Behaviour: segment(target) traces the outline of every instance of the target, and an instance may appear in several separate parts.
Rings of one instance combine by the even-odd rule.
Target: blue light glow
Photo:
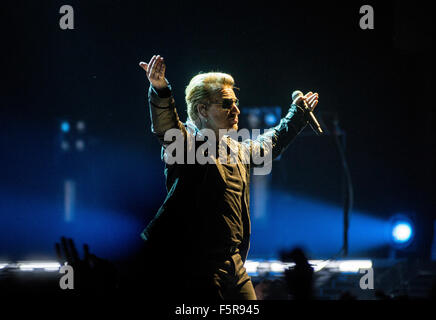
[[[274,113],[267,113],[265,116],[264,120],[266,125],[269,126],[274,126],[277,122],[278,119],[277,119],[276,115],[272,114]]]
[[[256,203],[252,197],[252,231],[250,255],[250,259],[263,258],[277,258],[278,250],[300,247],[306,251],[309,257],[328,258],[337,253],[343,245],[343,209],[339,206],[328,204],[321,201],[296,194],[291,194],[278,190],[272,190],[266,193],[266,205],[264,209],[267,213],[266,218],[256,219]],[[374,216],[367,212],[353,210],[350,215],[349,236],[349,254],[359,255],[363,252],[389,244],[391,226],[389,222]]]
[[[409,241],[411,239],[413,231],[412,230],[412,226],[407,222],[397,222],[394,226],[392,230],[392,235],[394,242],[399,243],[405,243]]]
[[[74,239],[79,254],[83,256],[83,244],[88,243],[91,252],[102,258],[109,259],[117,259],[134,251],[142,243],[138,235],[142,230],[143,224],[125,212],[117,212],[96,208],[86,208],[78,205],[76,215],[73,221],[65,222],[63,218],[63,208],[61,203],[56,203],[32,196],[26,196],[26,200],[16,195],[0,193],[0,212],[5,212],[0,217],[0,261],[7,260],[25,260],[36,259],[41,260],[40,256],[35,257],[31,255],[39,255],[46,260],[55,260],[54,244],[63,236]]]
[[[70,125],[67,121],[63,121],[61,124],[61,131],[66,133],[67,132],[70,130]]]

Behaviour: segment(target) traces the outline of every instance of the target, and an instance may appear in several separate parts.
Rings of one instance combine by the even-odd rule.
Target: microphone
[[[323,131],[320,125],[312,111],[309,107],[304,99],[301,99],[302,103],[304,104],[304,108],[309,115],[309,123],[312,129],[317,135],[322,134],[323,134]],[[302,92],[298,90],[297,90],[292,93],[292,100],[295,101],[298,97],[303,96]]]

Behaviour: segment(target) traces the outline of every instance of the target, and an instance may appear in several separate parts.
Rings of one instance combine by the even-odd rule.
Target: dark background
[[[341,128],[346,132],[346,153],[353,181],[355,196],[354,208],[384,219],[397,212],[408,212],[413,216],[418,229],[414,254],[429,255],[434,217],[433,190],[434,166],[432,60],[432,6],[427,0],[419,3],[402,1],[246,2],[122,1],[10,1],[1,4],[2,56],[0,142],[0,191],[1,209],[0,259],[20,259],[36,253],[50,255],[52,247],[46,244],[58,239],[51,223],[62,216],[62,180],[73,175],[78,182],[78,201],[84,206],[119,213],[132,220],[132,244],[140,243],[139,234],[156,212],[165,196],[164,178],[158,141],[151,135],[146,97],[147,79],[137,63],[149,60],[153,54],[161,54],[167,62],[167,77],[171,83],[182,121],[186,119],[184,88],[196,73],[217,70],[234,75],[242,107],[279,105],[285,113],[293,90],[316,91],[320,94],[319,115],[328,124],[329,115],[337,114]],[[308,136],[298,140],[282,158],[272,176],[276,187],[341,205],[339,160],[330,136],[318,138]],[[85,152],[73,156],[63,155],[59,146],[59,124],[62,119],[87,121]],[[375,30],[361,30],[359,8],[366,4],[372,5],[375,13]],[[75,30],[61,30],[59,9],[64,3],[74,7]],[[45,242],[37,242],[43,233],[53,235]],[[106,228],[117,230],[116,220]]]

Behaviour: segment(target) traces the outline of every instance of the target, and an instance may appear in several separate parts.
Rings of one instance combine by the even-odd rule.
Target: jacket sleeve
[[[165,141],[165,133],[170,129],[179,129],[183,136],[186,137],[187,133],[186,128],[180,120],[176,110],[175,101],[172,95],[170,84],[167,88],[158,91],[150,85],[148,92],[148,99],[150,111],[151,127],[152,133],[156,136],[163,147],[164,147],[173,141]]]
[[[294,104],[292,104],[288,111],[287,115],[281,119],[280,123],[276,126],[267,130],[264,134],[259,135],[256,139],[247,139],[242,142],[247,157],[250,157],[250,165],[254,167],[267,164],[278,157],[282,153],[283,153],[293,140],[305,127],[308,123],[308,116],[302,108]]]

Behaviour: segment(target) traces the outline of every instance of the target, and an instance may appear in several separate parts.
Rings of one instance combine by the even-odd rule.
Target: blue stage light
[[[275,114],[271,113],[267,113],[264,118],[265,124],[268,126],[274,126],[277,122],[278,119]]]
[[[70,130],[70,125],[67,121],[63,121],[61,124],[61,131],[66,133],[67,132]]]
[[[411,224],[409,222],[405,221],[398,221],[393,225],[392,232],[393,241],[398,244],[404,244],[410,241],[412,237],[413,233],[413,229]]]

